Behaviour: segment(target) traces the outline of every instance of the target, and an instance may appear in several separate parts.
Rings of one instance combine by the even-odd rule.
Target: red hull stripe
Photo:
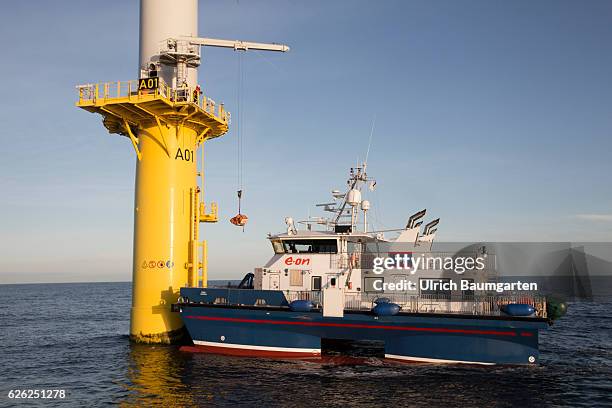
[[[297,325],[304,326],[327,327],[357,328],[366,329],[376,329],[406,331],[426,332],[447,333],[470,334],[509,336],[517,336],[516,332],[512,331],[483,330],[467,329],[454,329],[446,328],[424,327],[398,326],[358,324],[348,323],[335,323],[313,322],[268,320],[206,316],[194,316],[190,315],[185,317],[191,319],[214,321],[220,321],[242,323],[268,324],[275,325]]]
[[[308,359],[319,359],[321,355],[316,353],[292,352],[280,351],[258,350],[243,348],[233,348],[217,346],[211,346],[197,345],[195,346],[184,346],[180,347],[180,351],[193,352],[202,352],[216,354],[235,356],[252,357],[283,358]]]

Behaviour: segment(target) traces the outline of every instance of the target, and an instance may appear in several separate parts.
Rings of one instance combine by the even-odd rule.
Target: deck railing
[[[284,292],[286,298],[289,303],[295,300],[308,300],[312,301],[316,305],[322,304],[322,291],[291,291],[289,292]]]
[[[229,123],[230,115],[225,109],[223,104],[218,104],[213,100],[200,93],[194,94],[195,88],[185,86],[185,87],[172,88],[164,82],[162,78],[159,78],[159,85],[157,89],[141,90],[138,89],[138,80],[121,81],[90,84],[81,85],[77,86],[79,100],[78,105],[96,104],[101,102],[108,103],[112,103],[114,99],[127,99],[128,102],[137,102],[143,100],[148,99],[152,96],[161,97],[171,102],[179,102],[196,104],[204,111],[225,123]]]
[[[513,303],[528,304],[536,309],[535,317],[547,318],[546,305],[546,296],[538,295],[519,294],[501,295],[451,296],[437,295],[413,295],[405,293],[345,293],[345,311],[371,311],[377,299],[384,298],[401,306],[401,311],[411,313],[442,314],[454,314],[484,316],[498,316],[502,315],[501,309],[504,305]],[[323,291],[282,291],[285,299],[289,303],[295,300],[310,300],[314,303],[316,308],[323,308]],[[225,289],[224,295],[214,299],[214,303],[223,305],[238,304],[244,305],[244,299],[251,298],[241,296],[249,293],[253,290],[248,289],[226,288],[218,288]],[[263,302],[255,302],[254,305],[263,306],[276,306]],[[236,303],[230,299],[242,299]]]
[[[514,303],[529,304],[535,308],[537,317],[547,318],[545,296],[520,294],[510,295],[446,296],[434,295],[419,295],[384,293],[377,294],[355,293],[345,294],[345,310],[360,311],[369,311],[375,306],[374,301],[380,298],[386,298],[390,301],[401,306],[403,312],[415,313],[479,315],[486,316],[498,316],[502,314],[501,307],[507,304]],[[286,291],[285,296],[288,302],[295,300],[310,300],[317,305],[322,305],[323,295],[321,291],[304,291],[296,292]]]

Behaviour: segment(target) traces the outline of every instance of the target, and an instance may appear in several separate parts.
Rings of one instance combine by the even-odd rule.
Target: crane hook
[[[241,206],[242,190],[238,190],[237,192],[238,200],[238,214],[230,219],[230,221],[233,225],[237,226],[242,227],[244,232],[244,227],[246,224],[248,220],[248,216],[241,214]]]

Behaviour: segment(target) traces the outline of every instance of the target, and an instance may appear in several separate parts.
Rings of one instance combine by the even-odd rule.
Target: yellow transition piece
[[[102,115],[104,124],[109,132],[130,137],[137,159],[135,189],[133,267],[133,285],[130,336],[133,341],[149,343],[173,343],[183,335],[183,326],[179,314],[171,312],[171,304],[176,302],[180,287],[206,287],[207,275],[206,242],[199,239],[199,222],[217,222],[217,206],[212,202],[208,213],[203,201],[203,145],[206,140],[220,136],[227,132],[229,115],[220,105],[188,88],[172,89],[162,83],[155,90],[138,91],[137,81],[128,81],[80,86],[77,106]],[[201,174],[197,169],[198,149],[202,149]],[[198,186],[198,173],[202,176],[202,186]]]

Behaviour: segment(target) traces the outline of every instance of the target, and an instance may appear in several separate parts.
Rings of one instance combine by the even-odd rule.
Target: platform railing
[[[202,110],[223,122],[228,123],[230,119],[230,114],[225,109],[224,104],[218,104],[212,99],[207,97],[200,92],[195,93],[196,88],[185,86],[183,87],[173,88],[166,84],[161,77],[159,80],[159,85],[157,89],[138,90],[138,80],[134,80],[88,84],[77,86],[78,94],[78,105],[83,105],[103,103],[112,103],[116,100],[121,99],[127,99],[127,101],[136,103],[145,100],[150,99],[151,96],[164,98],[170,102],[177,103],[191,103],[199,106]]]

